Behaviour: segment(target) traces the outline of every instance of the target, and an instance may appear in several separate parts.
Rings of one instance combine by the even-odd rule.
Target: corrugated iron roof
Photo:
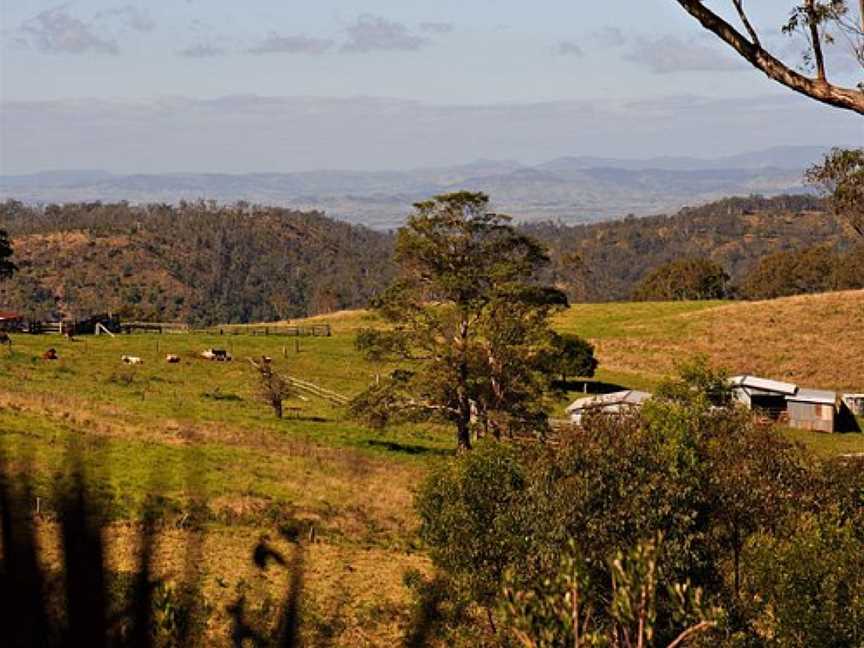
[[[617,392],[586,397],[576,400],[565,410],[568,414],[578,410],[623,404],[634,405],[639,405],[651,398],[651,394],[646,392],[635,390],[625,390]]]
[[[740,387],[756,389],[786,395],[793,395],[799,390],[795,384],[747,375],[733,376],[729,380],[729,384],[733,387]]]
[[[18,313],[13,312],[9,311],[0,311],[0,321],[5,320],[11,320],[22,319],[22,316]]]
[[[800,388],[797,393],[786,397],[786,400],[792,401],[825,404],[835,404],[837,400],[837,393],[832,391],[804,388]]]

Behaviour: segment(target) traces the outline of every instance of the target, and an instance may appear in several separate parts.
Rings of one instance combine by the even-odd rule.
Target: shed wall
[[[788,413],[790,426],[795,428],[829,432],[834,432],[835,428],[835,409],[832,405],[793,401],[788,401]]]

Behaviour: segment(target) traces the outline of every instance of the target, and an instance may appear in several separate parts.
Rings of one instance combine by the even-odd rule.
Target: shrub
[[[729,295],[728,283],[731,278],[720,265],[707,259],[695,258],[671,261],[650,272],[637,286],[634,293],[634,299],[642,301],[665,301],[726,299]]]

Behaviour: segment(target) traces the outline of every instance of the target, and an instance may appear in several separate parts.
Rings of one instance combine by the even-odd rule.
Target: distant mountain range
[[[683,206],[700,204],[731,195],[803,193],[802,171],[823,156],[826,147],[786,146],[732,156],[712,158],[658,157],[643,159],[623,159],[592,157],[564,157],[534,166],[511,161],[481,160],[463,165],[395,171],[323,171],[235,174],[183,173],[120,175],[98,170],[52,171],[20,176],[0,176],[0,199],[12,198],[30,203],[127,200],[132,203],[214,200],[226,204],[238,201],[324,211],[332,217],[381,229],[397,228],[416,201],[440,193],[464,189],[489,192],[497,209],[526,222],[552,220],[570,223],[603,221],[630,214],[639,216],[676,211]]]

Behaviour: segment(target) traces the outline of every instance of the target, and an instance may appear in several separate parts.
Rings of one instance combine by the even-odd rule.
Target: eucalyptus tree
[[[559,290],[534,281],[538,271],[550,261],[541,245],[512,226],[508,217],[489,211],[489,197],[483,193],[457,192],[417,203],[413,214],[398,234],[395,251],[399,277],[374,301],[374,308],[386,324],[386,329],[360,331],[356,345],[370,358],[395,362],[396,369],[354,400],[353,412],[380,425],[395,417],[436,418],[455,424],[458,448],[471,448],[471,426],[498,436],[525,430],[539,431],[547,424],[542,402],[549,380],[539,360],[552,339],[548,321],[553,311],[566,305],[566,296]]]

